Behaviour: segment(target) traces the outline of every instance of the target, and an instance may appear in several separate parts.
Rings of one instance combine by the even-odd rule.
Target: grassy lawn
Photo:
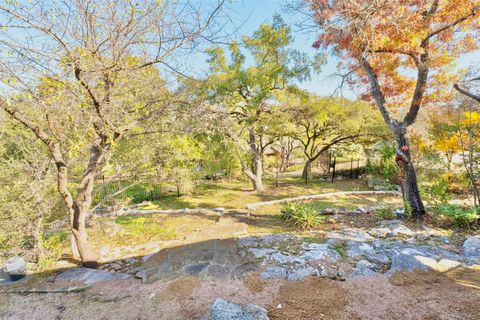
[[[343,191],[368,190],[364,180],[344,180],[333,183],[313,181],[306,186],[301,178],[295,177],[284,177],[278,188],[271,181],[267,181],[267,189],[265,193],[258,193],[252,192],[249,183],[241,181],[225,181],[216,185],[212,184],[199,186],[194,194],[177,197],[170,197],[156,201],[141,209],[168,209],[195,208],[199,207],[206,208],[223,207],[227,209],[238,209],[243,211],[248,203],[273,200],[296,196],[314,194]],[[102,232],[90,232],[93,242],[116,246],[128,244],[132,245],[161,240],[180,239],[199,230],[208,229],[219,217],[215,214],[152,214],[147,216],[122,216],[114,218],[106,218],[106,220],[114,221],[123,228],[123,232],[110,237]],[[234,215],[236,220],[248,224],[248,233],[253,234],[258,234],[292,232],[303,233],[296,227],[282,220],[280,210],[283,205],[274,205],[259,208],[249,215],[244,214]],[[397,197],[381,195],[373,196],[339,196],[309,201],[308,205],[320,211],[328,207],[342,207],[349,210],[362,206],[375,206],[382,205],[394,208],[401,205],[401,199]]]
[[[344,208],[347,210],[352,210],[361,207],[366,207],[383,206],[393,208],[402,207],[402,199],[399,197],[387,195],[350,195],[348,196],[336,196],[309,201],[307,205],[312,207],[317,211],[321,211],[327,208]],[[274,214],[280,212],[282,204],[260,207],[255,211],[262,214]]]
[[[227,209],[244,209],[248,203],[281,199],[287,197],[341,191],[368,190],[366,182],[362,180],[347,180],[337,181],[333,183],[327,182],[312,181],[305,185],[303,179],[296,177],[284,177],[277,188],[272,181],[266,181],[266,192],[262,193],[256,193],[251,191],[251,187],[249,183],[245,181],[223,182],[217,185],[213,184],[198,186],[194,194],[177,197],[171,197],[155,201],[149,206],[143,209],[168,209],[195,208],[199,207],[206,208],[223,207]]]

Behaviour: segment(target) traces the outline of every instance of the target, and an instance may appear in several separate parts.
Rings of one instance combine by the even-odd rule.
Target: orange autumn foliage
[[[368,83],[367,76],[359,66],[358,61],[362,56],[366,58],[376,74],[385,99],[385,106],[390,109],[397,107],[408,107],[414,96],[414,91],[417,84],[417,68],[421,55],[427,53],[425,63],[429,73],[428,88],[420,98],[420,104],[435,104],[453,99],[450,87],[456,77],[452,75],[452,65],[461,54],[478,50],[478,32],[480,24],[477,12],[480,6],[480,0],[308,0],[304,0],[308,3],[313,18],[319,26],[319,36],[313,47],[331,48],[340,56],[344,66],[351,72],[350,83],[358,86]],[[360,87],[365,99],[371,98],[371,94],[364,85]]]

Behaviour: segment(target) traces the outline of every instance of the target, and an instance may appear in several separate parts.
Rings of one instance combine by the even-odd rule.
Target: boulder
[[[210,320],[268,320],[267,311],[263,308],[256,305],[248,304],[237,304],[225,301],[224,299],[217,298],[211,307]]]
[[[9,276],[12,281],[14,281],[19,280],[25,276],[26,272],[26,263],[23,257],[17,256],[15,256],[8,259],[7,262],[5,269],[6,272]]]
[[[372,277],[378,274],[373,270],[375,267],[373,264],[366,260],[361,260],[357,262],[356,266],[350,275],[350,277]]]
[[[411,272],[415,270],[428,270],[428,265],[422,262],[422,258],[428,258],[425,254],[419,251],[412,249],[408,249],[398,250],[396,249],[392,251],[392,261],[390,269],[387,272],[387,274],[391,274],[395,272],[402,271],[409,271]]]

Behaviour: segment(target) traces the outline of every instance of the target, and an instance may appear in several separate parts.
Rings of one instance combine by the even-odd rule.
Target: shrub
[[[286,221],[291,221],[295,212],[303,205],[297,202],[290,202],[282,206],[281,211],[282,215],[282,219]]]
[[[376,210],[376,215],[380,218],[389,220],[396,219],[396,214],[392,209],[387,207],[388,208],[381,208]]]
[[[38,263],[38,269],[43,270],[48,269],[52,267],[56,261],[60,260],[64,248],[68,238],[68,234],[65,230],[57,233],[52,234],[45,237],[41,237],[40,240],[42,244],[42,253],[39,258]]]
[[[472,208],[466,208],[455,205],[444,204],[433,208],[432,211],[432,217],[434,222],[442,224],[452,224],[456,226],[463,227],[470,227],[476,224],[480,220],[480,215],[478,209]]]
[[[307,205],[298,203],[290,203],[283,206],[281,211],[282,213],[282,218],[286,221],[290,221],[296,226],[302,229],[310,229],[318,226],[324,222],[325,218],[318,213],[315,209]]]
[[[448,189],[449,185],[448,180],[443,177],[439,177],[435,179],[431,185],[425,188],[425,192],[427,196],[428,200],[434,204],[447,204],[451,197],[450,193]]]

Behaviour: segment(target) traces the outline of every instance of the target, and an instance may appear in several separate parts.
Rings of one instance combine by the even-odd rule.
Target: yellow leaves
[[[446,137],[439,138],[434,141],[434,144],[435,148],[444,153],[447,152],[452,153],[458,152],[460,149],[458,135],[454,134],[453,135]]]
[[[477,112],[463,112],[462,115],[463,116],[461,120],[460,121],[461,125],[465,127],[468,127],[480,125],[480,114]]]

